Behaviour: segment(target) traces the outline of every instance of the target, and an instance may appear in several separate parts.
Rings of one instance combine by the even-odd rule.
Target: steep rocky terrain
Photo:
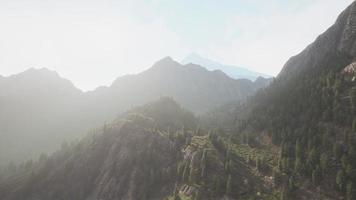
[[[280,78],[285,78],[289,76],[296,76],[300,73],[307,72],[303,70],[310,70],[316,68],[322,68],[326,69],[333,65],[338,65],[345,66],[349,64],[355,60],[356,50],[356,37],[355,33],[356,29],[356,13],[355,3],[353,3],[339,16],[334,25],[329,28],[325,33],[319,36],[316,40],[303,51],[299,54],[293,57],[288,61],[279,75]]]

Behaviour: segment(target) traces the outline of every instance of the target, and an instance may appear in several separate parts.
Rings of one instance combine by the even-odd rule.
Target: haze
[[[69,79],[78,87],[83,90],[91,90],[100,85],[110,85],[114,79],[121,75],[139,72],[151,66],[154,62],[167,55],[172,56],[175,60],[180,60],[193,51],[203,56],[223,63],[244,67],[267,74],[276,75],[290,56],[299,52],[335,21],[336,17],[353,0],[312,0],[290,1],[281,0],[225,1],[204,1],[204,5],[199,1],[178,0],[174,1],[155,0],[147,1],[140,0],[134,1],[123,0],[117,1],[110,0],[102,1],[97,0],[85,1],[79,0],[75,1],[65,0],[60,1],[20,0],[15,1],[3,0],[0,4],[0,21],[2,28],[0,35],[0,74],[6,76],[20,72],[30,67],[40,68],[45,67],[56,71],[62,76]]]

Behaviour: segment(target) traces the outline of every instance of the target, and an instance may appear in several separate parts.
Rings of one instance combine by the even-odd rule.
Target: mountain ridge
[[[185,65],[190,63],[199,65],[204,67],[210,71],[216,70],[220,70],[232,78],[237,79],[248,79],[252,81],[255,81],[258,77],[271,78],[272,78],[272,76],[252,71],[245,68],[229,65],[222,64],[218,62],[205,58],[204,58],[199,55],[195,53],[192,53],[185,58],[180,62]]]
[[[318,36],[316,40],[300,53],[296,55],[289,59],[277,77],[284,78],[288,76],[288,74],[297,74],[304,70],[307,66],[312,68],[330,64],[334,60],[339,60],[343,62],[345,66],[349,64],[356,59],[355,55],[356,49],[356,38],[354,35],[356,20],[356,2],[354,2],[340,14],[335,23],[322,34]],[[328,56],[333,56],[332,58],[324,59]]]
[[[263,85],[244,80],[234,80],[220,72],[211,72],[202,67],[195,65],[184,66],[170,58],[166,57],[157,62],[150,68],[138,74],[119,77],[108,87],[100,87],[93,91],[83,92],[76,88],[72,83],[55,72],[47,69],[29,69],[22,73],[0,79],[0,107],[2,111],[0,115],[0,165],[2,160],[8,160],[15,155],[19,155],[23,158],[32,157],[46,150],[52,151],[60,145],[61,141],[74,139],[80,137],[89,129],[94,128],[114,118],[131,107],[141,105],[154,100],[162,96],[171,96],[184,106],[193,111],[202,113],[209,109],[231,101],[239,101],[252,94]],[[16,123],[23,124],[17,127]]]
[[[234,113],[224,117],[227,119],[232,118],[230,126],[233,131],[240,133],[235,136],[245,138],[251,146],[256,147],[266,145],[271,148],[278,149],[279,154],[278,163],[273,165],[273,169],[275,184],[282,192],[281,196],[287,199],[326,199],[339,200],[344,199],[351,200],[356,198],[356,158],[355,154],[356,144],[356,84],[355,79],[356,75],[352,70],[348,71],[348,67],[353,68],[353,64],[356,58],[356,21],[356,1],[344,10],[333,25],[300,53],[289,60],[285,65],[281,72],[270,85],[249,99],[243,106],[237,107]]]

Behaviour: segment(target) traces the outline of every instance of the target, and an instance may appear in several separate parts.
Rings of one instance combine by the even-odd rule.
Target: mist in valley
[[[356,2],[351,0],[273,1],[171,1],[127,0],[111,1],[66,1],[0,1],[0,21],[3,26],[0,36],[0,124],[0,200],[258,200],[356,200]]]

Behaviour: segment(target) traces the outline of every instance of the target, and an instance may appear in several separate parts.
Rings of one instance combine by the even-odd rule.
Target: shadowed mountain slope
[[[176,99],[179,103],[197,113],[201,113],[228,102],[241,101],[264,85],[259,82],[254,83],[248,80],[233,80],[220,71],[208,71],[204,68],[197,65],[188,65],[184,66],[167,57],[159,61],[147,70],[139,74],[120,77],[109,87],[100,87],[93,91],[84,93],[77,89],[67,80],[62,78],[55,72],[45,69],[31,69],[16,75],[0,78],[0,166],[12,160],[17,161],[32,158],[42,153],[51,152],[58,147],[64,141],[79,138],[87,131],[102,124],[106,121],[110,120],[134,106],[141,105],[154,100],[161,96],[170,96]]]
[[[92,200],[102,199],[109,200],[119,199],[132,200],[138,200],[178,199],[182,198],[192,200],[198,195],[203,199],[219,199],[227,195],[234,199],[239,196],[251,197],[256,195],[249,190],[258,190],[263,194],[269,190],[262,184],[263,180],[249,167],[243,163],[243,158],[239,157],[237,153],[229,150],[225,144],[226,140],[217,133],[207,134],[205,130],[197,128],[197,119],[170,98],[161,98],[160,100],[131,110],[116,120],[92,132],[79,142],[63,146],[61,150],[48,157],[43,156],[38,161],[25,164],[21,166],[12,168],[0,175],[0,195],[3,200],[44,200],[48,199],[55,200],[63,199]],[[225,162],[229,163],[227,168]]]

